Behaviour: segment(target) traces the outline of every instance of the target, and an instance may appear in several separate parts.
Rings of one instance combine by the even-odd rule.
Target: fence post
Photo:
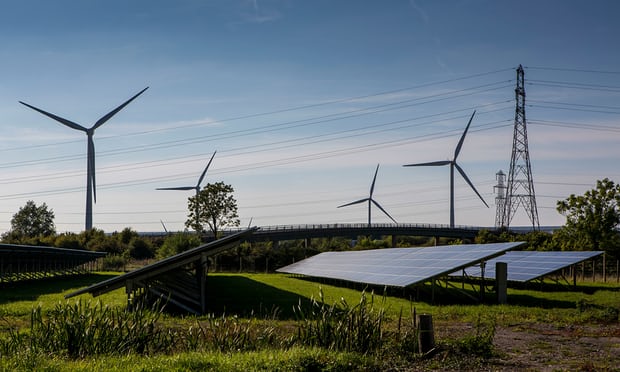
[[[496,284],[497,304],[507,304],[507,263],[503,262],[496,262],[496,269],[495,267],[496,275]]]
[[[420,353],[425,354],[433,349],[435,345],[433,325],[432,318],[432,314],[420,314],[418,317],[418,344]]]

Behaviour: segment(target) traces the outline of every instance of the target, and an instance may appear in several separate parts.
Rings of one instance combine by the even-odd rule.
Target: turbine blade
[[[459,165],[455,163],[455,166],[461,175],[483,202],[487,208],[489,208],[488,204],[486,202],[482,197],[473,184],[469,179],[463,170]]]
[[[196,188],[193,186],[186,186],[184,187],[174,187],[160,188],[156,188],[156,190],[181,190],[185,191],[189,190],[193,190]]]
[[[352,202],[338,206],[337,208],[345,207],[348,206],[358,204],[365,202],[369,200],[369,198],[365,198],[363,199],[362,199]]]
[[[370,192],[370,197],[371,199],[374,191],[374,189],[376,180],[379,167],[379,163],[376,168],[376,169],[373,180],[371,185]]]
[[[87,132],[87,128],[84,127],[76,123],[53,114],[45,111],[33,106],[21,101],[18,102],[36,111],[57,121],[66,126],[70,127],[70,128],[82,131]]]
[[[201,184],[214,157],[216,153],[216,151],[215,150],[207,165],[201,175],[199,179],[197,184],[197,188],[199,188]]]
[[[454,160],[455,162],[459,154],[464,141],[466,135],[474,116],[476,112],[475,109],[463,133],[455,150],[453,161]]]
[[[138,93],[116,108],[98,120],[95,124],[91,129],[91,130],[95,130],[96,129],[100,126],[102,125],[116,114],[132,101],[140,95],[150,87],[146,87]]]
[[[87,151],[88,165],[88,170],[89,174],[87,175],[91,180],[92,184],[93,196],[94,201],[96,204],[96,193],[95,160],[95,149],[92,134],[88,134],[88,147]]]
[[[397,223],[397,222],[382,206],[377,202],[373,199],[370,199],[372,203],[373,203],[385,214],[395,223]]]
[[[451,161],[447,160],[443,161],[439,161],[422,163],[420,163],[412,164],[402,165],[406,167],[413,166],[442,166],[451,164]]]

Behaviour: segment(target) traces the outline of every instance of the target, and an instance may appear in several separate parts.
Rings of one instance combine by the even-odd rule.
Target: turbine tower
[[[369,196],[368,198],[361,199],[356,201],[338,206],[337,208],[345,207],[348,206],[362,203],[368,201],[368,225],[371,226],[371,205],[374,204],[396,224],[397,222],[380,204],[373,199],[373,196],[375,184],[379,167],[378,163],[371,186]]]
[[[475,114],[475,111],[474,111],[459,141],[455,150],[453,160],[438,161],[432,162],[402,165],[406,167],[413,166],[439,166],[450,165],[450,228],[455,228],[454,217],[454,169],[456,168],[463,178],[483,202],[488,209],[488,205],[476,189],[463,170],[457,163],[457,159],[463,144],[466,135]]]
[[[524,70],[520,64],[517,70],[517,85],[515,91],[516,105],[513,140],[510,168],[508,175],[505,203],[500,226],[508,229],[518,207],[522,205],[526,211],[532,224],[532,228],[536,230],[540,229],[536,201],[529,154],[526,121],[525,108]]]
[[[216,151],[214,151],[214,152],[208,163],[202,173],[198,180],[197,184],[194,186],[169,187],[167,188],[158,188],[155,190],[195,190],[196,195],[197,197],[200,192],[201,188],[201,184],[207,172],[216,153]],[[196,215],[197,219],[199,216],[199,212],[198,207],[197,205]]]
[[[92,230],[92,209],[93,199],[96,204],[95,160],[95,150],[93,137],[96,129],[105,123],[132,101],[148,89],[148,86],[119,106],[98,120],[92,127],[88,128],[66,119],[45,111],[21,101],[20,103],[40,113],[53,119],[70,128],[84,132],[87,136],[87,179],[86,202],[85,231]]]

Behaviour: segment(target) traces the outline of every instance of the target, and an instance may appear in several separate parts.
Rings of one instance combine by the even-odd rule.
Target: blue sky
[[[218,151],[205,182],[223,181],[234,186],[242,225],[306,224],[366,222],[366,205],[336,209],[340,205],[367,196],[376,164],[380,164],[374,197],[399,223],[449,223],[449,168],[403,168],[402,164],[449,159],[472,112],[478,110],[458,160],[491,208],[486,208],[460,177],[456,179],[456,224],[492,227],[495,217],[495,172],[509,169],[515,104],[514,97],[516,66],[525,65],[529,146],[541,225],[561,225],[565,219],[555,211],[556,201],[593,187],[597,179],[608,177],[619,183],[620,90],[619,3],[615,1],[284,1],[189,1],[26,1],[3,3],[0,26],[0,233],[9,229],[11,216],[30,199],[54,209],[58,232],[84,229],[86,135],[61,125],[17,103],[21,100],[88,127],[103,115],[145,87],[147,91],[96,131],[97,203],[94,207],[94,226],[109,232],[129,227],[139,231],[155,231],[184,229],[189,191],[155,191],[156,187],[193,186],[214,150]],[[523,209],[514,218],[513,225],[529,224]],[[373,222],[390,222],[375,208]]]

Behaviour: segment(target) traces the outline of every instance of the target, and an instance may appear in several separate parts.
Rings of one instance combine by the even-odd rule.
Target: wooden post
[[[435,346],[433,325],[432,318],[432,314],[420,314],[418,317],[418,344],[420,353],[425,354],[432,350]]]
[[[507,304],[507,263],[503,262],[496,262],[496,284],[497,304]]]
[[[573,275],[573,287],[576,288],[577,284],[577,271],[575,265],[572,265],[571,268]]]

